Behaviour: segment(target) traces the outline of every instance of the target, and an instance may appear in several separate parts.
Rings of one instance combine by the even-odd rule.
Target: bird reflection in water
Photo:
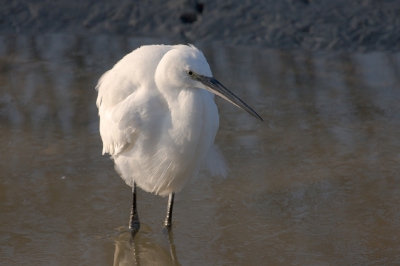
[[[168,265],[175,266],[180,265],[177,258],[175,246],[173,242],[173,231],[169,228],[164,228],[163,231],[169,247],[167,248],[160,244],[152,238],[148,237],[146,233],[140,232],[137,230],[126,231],[126,229],[117,237],[113,240],[115,241],[114,266],[149,265]]]

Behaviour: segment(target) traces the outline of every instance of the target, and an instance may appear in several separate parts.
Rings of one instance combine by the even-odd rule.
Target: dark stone
[[[190,24],[196,21],[197,19],[197,14],[193,12],[186,12],[188,13],[183,13],[180,17],[180,18],[183,23],[187,23]]]

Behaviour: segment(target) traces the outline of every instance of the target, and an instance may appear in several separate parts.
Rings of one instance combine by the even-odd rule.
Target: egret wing
[[[126,148],[128,144],[134,143],[138,133],[145,131],[148,126],[144,121],[165,111],[162,99],[154,81],[154,74],[159,62],[162,57],[172,47],[168,46],[146,46],[135,50],[120,60],[112,69],[108,71],[100,78],[96,89],[98,90],[97,107],[99,108],[100,124],[100,132],[103,142],[103,154],[108,153],[111,155],[116,155]]]
[[[108,153],[113,156],[118,154],[125,150],[129,145],[134,144],[140,134],[144,135],[148,134],[151,129],[152,124],[160,121],[167,110],[165,102],[156,91],[148,90],[144,88],[139,88],[123,100],[114,106],[109,107],[101,103],[99,107],[100,123],[100,132],[103,142],[103,154]]]

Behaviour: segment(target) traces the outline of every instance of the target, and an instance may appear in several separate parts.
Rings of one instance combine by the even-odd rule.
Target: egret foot
[[[167,228],[171,228],[172,224],[172,214],[174,198],[174,193],[172,193],[169,195],[169,199],[167,209],[167,214],[164,225]]]

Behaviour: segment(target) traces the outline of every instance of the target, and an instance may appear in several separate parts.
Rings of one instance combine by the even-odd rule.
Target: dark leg
[[[129,225],[129,229],[136,231],[138,231],[140,227],[139,217],[138,215],[136,201],[136,185],[137,184],[133,183],[132,190],[133,199]]]
[[[174,193],[171,193],[169,196],[169,198],[167,210],[167,214],[166,218],[165,223],[164,222],[165,227],[170,228],[172,224],[172,214],[174,198]]]

